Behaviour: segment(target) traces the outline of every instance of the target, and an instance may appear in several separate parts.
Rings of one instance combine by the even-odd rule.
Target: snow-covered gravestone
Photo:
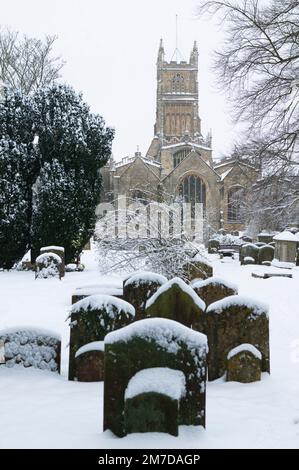
[[[202,280],[194,281],[191,285],[200,298],[205,302],[206,306],[209,306],[210,304],[229,296],[238,294],[238,287],[234,284],[221,278],[215,277],[211,277],[206,280]]]
[[[167,278],[161,275],[155,273],[149,272],[140,272],[126,280],[123,291],[125,300],[132,304],[135,308],[136,313],[135,318],[137,320],[144,318],[145,312],[145,306],[147,301],[161,286],[167,282]]]
[[[104,341],[96,341],[87,344],[78,349],[75,355],[75,361],[76,379],[81,382],[95,382],[104,380]]]
[[[0,364],[10,367],[20,365],[26,368],[31,367],[60,373],[61,342],[61,338],[54,333],[38,328],[29,328],[25,329],[16,327],[0,331]]]
[[[83,299],[92,295],[108,295],[119,298],[123,298],[123,290],[121,287],[117,287],[108,285],[95,284],[97,285],[87,285],[80,287],[76,288],[72,295],[72,305],[79,301]]]
[[[51,246],[43,247],[40,250],[40,254],[49,253],[53,253],[57,255],[61,258],[60,271],[61,278],[65,276],[65,251],[64,247],[52,245]]]
[[[148,318],[134,323],[107,335],[105,339],[104,407],[104,430],[109,429],[116,435],[120,437],[126,435],[128,431],[125,424],[125,394],[127,399],[134,396],[137,388],[141,393],[149,391],[148,384],[150,379],[147,375],[145,385],[136,374],[142,370],[156,368],[167,368],[183,372],[185,379],[185,392],[176,396],[179,402],[178,424],[191,425],[200,425],[205,426],[205,395],[207,343],[206,336],[169,319],[157,318]],[[152,392],[159,393],[158,385],[156,384]],[[146,422],[146,417],[142,417],[142,421]],[[163,415],[167,414],[165,409]]]
[[[51,253],[43,253],[36,258],[36,276],[35,274],[36,279],[46,279],[54,277],[61,278],[61,266],[62,262],[61,258],[57,254]]]
[[[199,253],[183,266],[184,277],[185,280],[190,282],[195,279],[206,279],[213,276],[213,268],[209,261]]]
[[[212,254],[217,252],[220,247],[220,243],[218,239],[210,239],[208,242],[208,253]]]
[[[227,360],[227,366],[226,381],[234,381],[244,383],[248,383],[261,380],[261,365],[262,355],[258,349],[251,344],[244,343],[234,348],[228,353]]]
[[[262,231],[262,232],[258,234],[258,242],[265,242],[263,243],[268,244],[273,241],[273,239],[274,235],[265,231]]]
[[[258,258],[259,260],[259,264],[262,265],[266,263],[271,263],[274,257],[274,254],[275,250],[273,246],[269,245],[265,245],[259,248],[259,254]]]
[[[78,350],[82,347],[96,341],[103,341],[107,333],[123,327],[127,325],[133,321],[135,317],[135,310],[133,306],[126,302],[113,296],[105,295],[93,295],[77,302],[72,306],[69,317],[70,319],[70,339],[69,362],[69,380],[76,380],[77,376],[76,367],[76,360],[75,356]]]
[[[235,295],[223,299],[212,304],[207,308],[205,333],[207,334],[209,346],[209,356],[208,360],[209,374],[209,380],[214,380],[223,376],[226,371],[227,357],[230,351],[237,346],[244,343],[253,345],[259,350],[262,356],[261,363],[261,371],[270,373],[269,341],[269,328],[268,309],[267,305],[249,298]]]
[[[186,382],[184,373],[178,370],[170,369],[166,367],[156,367],[142,370],[136,373],[130,380],[125,392],[125,402],[124,425],[126,433],[157,432],[164,432],[178,437],[180,401],[186,395]]]
[[[162,285],[152,297],[146,302],[145,317],[160,317],[174,320],[188,327],[192,327],[198,331],[203,331],[204,313],[206,307],[204,301],[197,295],[195,291],[180,278],[174,278]]]
[[[246,262],[245,258],[252,258],[253,261],[250,262],[250,264],[256,264],[258,263],[258,259],[259,249],[255,244],[251,243],[247,243],[243,245],[242,245],[240,250],[239,257],[241,264],[241,265],[246,264]],[[248,259],[247,262],[249,261]]]

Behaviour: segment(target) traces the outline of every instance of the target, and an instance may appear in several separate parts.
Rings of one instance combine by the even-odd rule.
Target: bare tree
[[[31,93],[44,86],[50,85],[60,77],[59,73],[64,65],[64,61],[59,57],[52,56],[53,48],[57,36],[46,35],[44,40],[28,37],[25,35],[21,36],[18,32],[7,29],[0,29],[0,80],[5,85],[17,90],[21,91],[25,94]]]
[[[95,231],[95,241],[98,254],[100,268],[104,273],[122,271],[150,270],[164,275],[170,278],[177,276],[187,279],[186,265],[195,266],[199,256],[203,263],[208,263],[202,245],[190,240],[181,223],[181,211],[173,212],[171,207],[160,203],[155,217],[149,217],[149,208],[151,203],[156,206],[157,202],[141,198],[137,203],[135,199],[126,199],[130,204],[125,208],[119,209],[117,201],[114,201],[115,209],[104,213],[99,219]],[[144,203],[144,208],[140,207]]]
[[[274,150],[276,158],[287,165],[298,166],[299,100],[299,2],[295,0],[273,0],[266,2],[255,0],[201,0],[199,7],[199,14],[209,13],[219,19],[227,37],[216,54],[214,68],[218,77],[220,86],[227,90],[232,101],[236,120],[242,120],[249,124],[249,136],[253,135],[264,144],[260,148],[260,154]]]

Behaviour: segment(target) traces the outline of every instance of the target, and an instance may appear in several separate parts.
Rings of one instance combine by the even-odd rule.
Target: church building
[[[154,128],[154,136],[145,155],[137,151],[133,157],[127,157],[118,162],[111,161],[102,169],[103,181],[103,201],[111,202],[117,199],[118,195],[126,195],[130,200],[155,201],[171,203],[180,201],[194,203],[199,202],[203,204],[206,223],[212,232],[223,228],[229,231],[238,231],[244,228],[241,206],[251,191],[252,186],[259,177],[259,172],[256,168],[241,161],[232,159],[214,162],[212,155],[212,135],[202,136],[201,121],[199,114],[198,75],[198,48],[195,41],[188,62],[173,60],[166,62],[163,43],[161,39],[157,59],[157,81],[156,120]]]

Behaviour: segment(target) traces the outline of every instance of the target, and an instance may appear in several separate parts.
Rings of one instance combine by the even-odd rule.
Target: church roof
[[[202,158],[202,157],[199,153],[199,152],[194,149],[192,149],[188,154],[176,167],[171,170],[171,172],[166,175],[162,180],[164,180],[166,179],[176,171],[181,165],[185,164],[185,163],[191,156],[195,154],[211,171],[215,174],[219,181],[220,177],[220,176],[210,164]]]

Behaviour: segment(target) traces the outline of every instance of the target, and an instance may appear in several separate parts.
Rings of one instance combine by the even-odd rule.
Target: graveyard
[[[36,271],[0,271],[1,319],[0,339],[5,346],[0,367],[0,395],[2,399],[0,448],[235,448],[297,448],[299,435],[298,374],[299,352],[298,327],[298,294],[299,266],[276,266],[270,246],[248,240],[233,257],[222,251],[205,250],[208,273],[201,279],[188,267],[185,278],[168,279],[161,274],[147,271],[101,275],[94,246],[82,253],[81,262],[85,267],[83,271],[72,269],[60,262],[57,247],[47,247],[36,260]],[[279,246],[277,255],[284,264],[285,250]],[[292,238],[278,235],[278,242],[287,238]]]

